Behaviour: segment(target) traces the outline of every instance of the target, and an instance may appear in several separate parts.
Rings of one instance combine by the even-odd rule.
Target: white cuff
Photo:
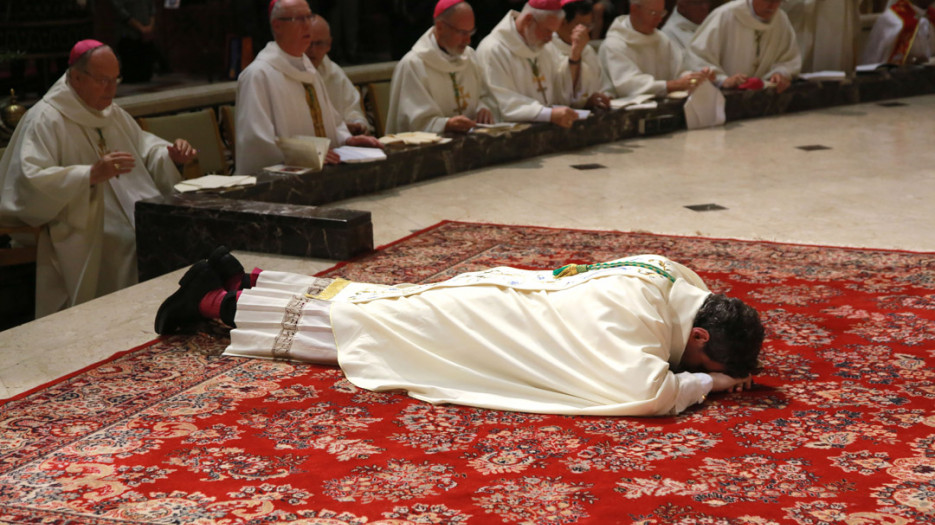
[[[709,374],[703,373],[697,373],[684,372],[675,374],[679,384],[675,407],[675,414],[680,413],[693,404],[704,402],[707,394],[713,389],[713,380]]]
[[[535,122],[551,122],[552,108],[548,107],[544,107],[540,112],[535,119]]]

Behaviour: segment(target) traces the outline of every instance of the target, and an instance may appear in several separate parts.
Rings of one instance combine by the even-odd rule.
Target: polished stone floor
[[[558,227],[615,230],[935,252],[935,150],[932,131],[935,117],[935,96],[900,99],[902,105],[865,104],[735,123],[723,127],[614,143],[456,175],[339,203],[332,206],[372,211],[376,245],[385,244],[444,219]],[[182,270],[0,334],[0,398],[14,395],[154,339],[152,324],[157,306],[175,287]],[[335,264],[329,261],[237,253],[246,265],[313,273]],[[686,206],[713,204],[725,209],[695,212]],[[602,168],[576,171],[572,165],[601,164]]]

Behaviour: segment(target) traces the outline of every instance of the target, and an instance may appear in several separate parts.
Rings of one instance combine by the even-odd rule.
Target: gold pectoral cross
[[[456,74],[452,72],[453,73],[449,73],[452,83],[455,99],[456,107],[454,111],[459,115],[463,115],[468,106],[468,99],[470,98],[470,94],[465,92],[464,86],[460,84],[457,80]]]
[[[533,79],[538,86],[536,90],[542,95],[543,103],[548,106],[547,89],[544,83],[546,80],[545,76],[541,75],[538,65],[538,59],[527,59],[532,69]]]

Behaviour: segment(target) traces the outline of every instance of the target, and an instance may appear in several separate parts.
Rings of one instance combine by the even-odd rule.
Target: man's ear
[[[692,327],[690,334],[690,339],[702,344],[706,343],[710,338],[710,334],[706,329],[698,327]]]

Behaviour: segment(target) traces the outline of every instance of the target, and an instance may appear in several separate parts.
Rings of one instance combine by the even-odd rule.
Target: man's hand
[[[382,143],[375,137],[363,135],[359,135],[357,136],[352,136],[346,140],[345,144],[349,146],[366,147],[383,149],[384,147]]]
[[[92,186],[123,174],[130,172],[135,166],[135,159],[132,154],[125,152],[111,152],[104,155],[96,162],[91,166],[90,175],[90,185]]]
[[[356,122],[347,122],[346,125],[348,129],[352,135],[363,135],[368,133],[368,127],[362,123]]]
[[[608,109],[610,106],[610,97],[604,93],[598,92],[594,92],[588,99],[585,105],[586,108],[593,109]]]
[[[463,115],[458,115],[448,118],[445,127],[445,131],[463,133],[467,132],[476,125],[475,121]]]
[[[552,107],[550,120],[552,123],[564,128],[570,128],[578,118],[578,115],[573,108],[562,106]]]
[[[487,108],[482,108],[478,110],[477,115],[476,122],[482,124],[494,124],[495,122],[493,114],[491,110]]]
[[[735,88],[742,84],[748,79],[747,75],[741,74],[736,74],[725,79],[721,87],[724,88]]]
[[[333,165],[341,163],[340,155],[333,149],[329,149],[326,155],[325,160],[325,165]]]
[[[790,87],[791,83],[791,78],[787,76],[780,73],[775,73],[768,79],[771,83],[775,84],[776,92],[781,93]]]
[[[582,24],[578,24],[572,31],[571,40],[571,49],[569,55],[570,60],[580,61],[583,52],[590,39],[590,32],[588,28]]]
[[[186,140],[179,138],[173,144],[168,146],[169,158],[177,165],[185,165],[197,156],[197,151]]]
[[[746,389],[748,390],[752,388],[753,382],[752,376],[748,376],[744,378],[735,378],[723,373],[715,372],[709,372],[713,382],[712,392],[740,392]]]

